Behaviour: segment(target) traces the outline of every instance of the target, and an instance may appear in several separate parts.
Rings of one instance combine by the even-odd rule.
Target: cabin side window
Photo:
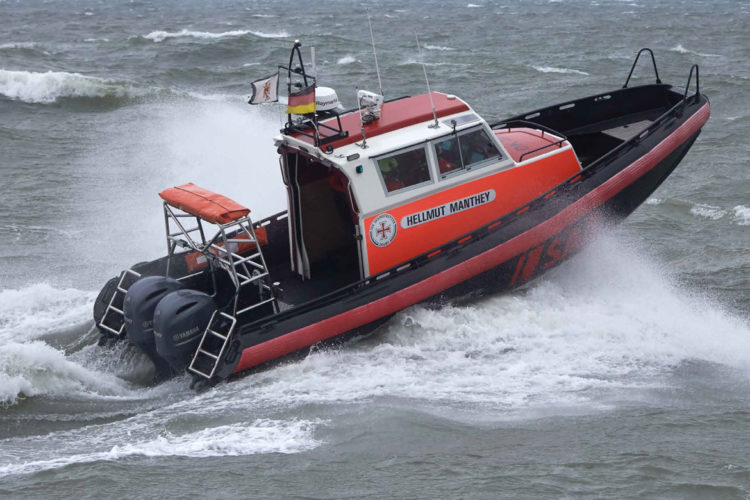
[[[448,136],[433,143],[441,178],[445,178],[453,173],[487,165],[502,159],[502,155],[483,129],[477,129],[470,131]]]
[[[421,146],[393,154],[379,158],[376,160],[383,184],[388,194],[400,191],[400,190],[413,187],[431,182],[430,169],[429,169],[425,146]]]

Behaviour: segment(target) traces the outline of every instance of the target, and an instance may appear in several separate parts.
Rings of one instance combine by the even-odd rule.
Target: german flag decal
[[[301,115],[314,113],[316,109],[315,104],[315,84],[308,87],[297,92],[291,93],[288,98],[287,114],[294,114]]]

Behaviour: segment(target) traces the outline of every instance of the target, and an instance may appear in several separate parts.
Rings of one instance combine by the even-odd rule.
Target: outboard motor
[[[204,331],[217,307],[212,298],[205,293],[194,290],[177,290],[164,297],[159,303],[154,313],[154,335],[156,351],[176,372],[184,370],[192,358]]]
[[[154,312],[159,302],[169,293],[180,289],[184,286],[176,280],[160,276],[146,276],[135,282],[128,290],[124,298],[123,313],[126,324],[126,335],[129,341],[147,354],[155,364],[158,379],[170,375],[169,367],[157,356],[154,341],[153,324]]]

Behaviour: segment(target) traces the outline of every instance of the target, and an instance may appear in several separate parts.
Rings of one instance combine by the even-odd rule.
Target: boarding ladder
[[[235,330],[237,318],[266,304],[271,304],[274,312],[278,312],[278,305],[272,288],[268,270],[254,226],[248,214],[234,218],[228,222],[209,221],[193,213],[187,213],[165,201],[164,210],[169,257],[168,262],[173,262],[173,255],[199,251],[209,266],[221,268],[227,272],[236,290],[231,304],[214,312],[205,330],[188,368],[191,373],[206,379],[212,379]],[[246,299],[255,290],[258,299],[248,304]],[[195,225],[182,224],[186,220],[194,219]],[[170,275],[169,263],[166,275]],[[207,237],[213,231],[213,237]]]
[[[115,290],[99,323],[99,327],[115,335],[116,337],[121,338],[124,331],[125,325],[124,314],[123,310],[125,295],[130,286],[141,277],[141,274],[131,269],[127,269],[120,274]]]

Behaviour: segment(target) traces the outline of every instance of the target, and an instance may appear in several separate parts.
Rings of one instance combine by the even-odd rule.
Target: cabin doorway
[[[361,278],[359,248],[357,236],[358,215],[350,194],[348,178],[337,169],[325,166],[316,159],[295,151],[286,151],[281,155],[283,176],[287,188],[289,213],[289,235],[291,264],[292,270],[304,279],[323,282],[329,281],[343,285],[357,281]]]

